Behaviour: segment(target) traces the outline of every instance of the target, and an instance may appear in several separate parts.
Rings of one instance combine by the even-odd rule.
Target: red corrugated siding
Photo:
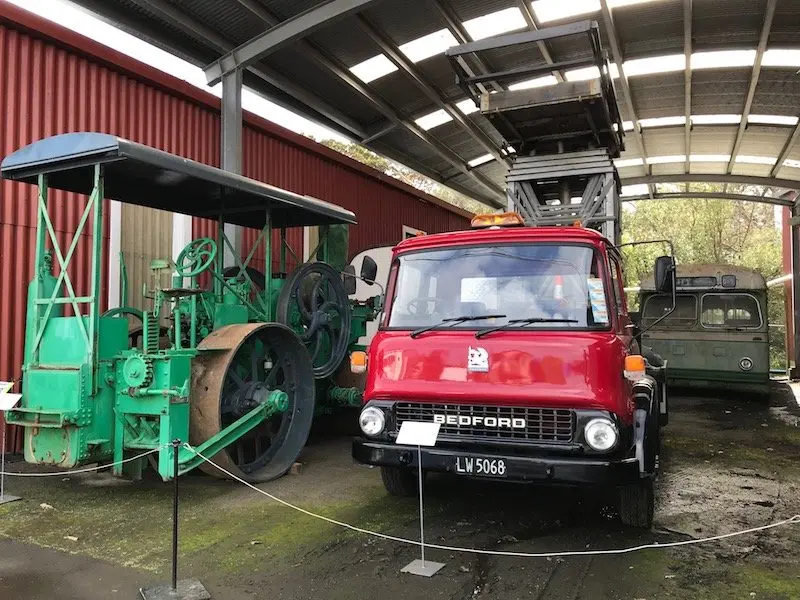
[[[64,132],[92,130],[114,134],[211,165],[219,166],[219,99],[85,38],[0,0],[0,155],[4,156],[39,138]],[[248,113],[243,139],[243,174],[300,193],[312,195],[353,210],[361,223],[351,229],[350,256],[366,248],[400,241],[403,224],[433,233],[465,228],[467,217],[442,206],[442,202],[322,146]],[[32,274],[35,221],[35,188],[5,181],[0,182],[0,313],[0,330],[4,338],[0,348],[0,379],[19,378],[22,359],[26,286]],[[86,200],[60,193],[51,195],[55,227],[60,237],[75,230]],[[71,274],[78,293],[88,288],[90,265],[89,237],[84,237],[79,246]],[[210,235],[213,224],[197,219],[194,224],[194,236]],[[302,252],[302,230],[289,231],[289,242],[298,254]],[[244,241],[245,254],[259,233],[247,231]],[[21,438],[11,428],[10,448],[19,450]],[[109,208],[105,207],[104,236],[107,245]],[[258,259],[253,265],[263,269],[263,260]],[[279,257],[276,239],[274,268]],[[103,288],[108,271],[105,263]]]

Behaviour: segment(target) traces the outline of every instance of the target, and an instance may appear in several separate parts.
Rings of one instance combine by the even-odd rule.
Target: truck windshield
[[[539,318],[568,320],[572,322],[511,323],[512,328],[544,328],[549,329],[606,328],[610,319],[600,254],[590,246],[536,243],[465,247],[415,252],[399,256],[396,266],[396,277],[386,325],[391,328],[420,328],[440,323],[445,319],[470,315],[500,314],[505,316],[485,321],[468,321],[454,324],[453,329],[478,329],[506,324],[512,320]]]

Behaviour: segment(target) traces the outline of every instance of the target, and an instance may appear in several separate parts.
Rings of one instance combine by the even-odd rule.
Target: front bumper
[[[532,456],[508,455],[499,450],[488,451],[484,448],[478,448],[474,451],[441,447],[421,449],[422,468],[427,471],[456,473],[457,460],[474,459],[504,459],[507,471],[506,476],[495,478],[506,481],[529,482],[544,482],[560,484],[620,485],[640,481],[639,463],[636,458],[609,460],[596,457]],[[390,443],[357,438],[353,441],[352,456],[358,462],[377,466],[398,467],[418,467],[417,447],[403,446]]]

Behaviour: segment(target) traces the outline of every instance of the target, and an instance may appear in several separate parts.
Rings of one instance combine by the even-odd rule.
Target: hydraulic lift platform
[[[514,157],[506,178],[508,209],[518,211],[530,225],[570,225],[577,221],[601,231],[614,243],[620,242],[620,179],[612,161],[624,150],[623,127],[608,59],[601,45],[598,22],[587,20],[562,26],[495,37],[453,47],[445,52],[456,74],[456,82],[472,99],[505,140],[507,153]],[[538,45],[546,42],[554,43],[565,37],[584,38],[587,47],[580,56],[552,64],[543,63]],[[520,66],[503,71],[475,74],[469,66],[470,54],[482,58],[483,64],[492,65],[492,56],[519,57]],[[590,69],[594,77],[576,81],[558,81],[553,84],[547,80],[553,73],[576,69]]]

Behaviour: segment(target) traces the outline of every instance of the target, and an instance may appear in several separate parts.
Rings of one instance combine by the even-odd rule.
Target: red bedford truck
[[[422,470],[493,479],[600,487],[616,492],[620,517],[626,525],[649,528],[652,523],[660,428],[667,420],[665,367],[656,355],[640,355],[637,329],[626,309],[620,252],[602,234],[582,227],[527,227],[515,213],[474,217],[471,230],[416,237],[402,241],[394,248],[381,324],[366,353],[353,353],[350,364],[354,372],[366,370],[364,405],[359,419],[362,436],[353,440],[352,455],[358,462],[380,466],[385,487],[393,496],[417,493],[417,449],[393,443],[404,420],[441,423],[437,446],[422,449]],[[674,258],[664,255],[655,261],[658,291],[674,295]]]

